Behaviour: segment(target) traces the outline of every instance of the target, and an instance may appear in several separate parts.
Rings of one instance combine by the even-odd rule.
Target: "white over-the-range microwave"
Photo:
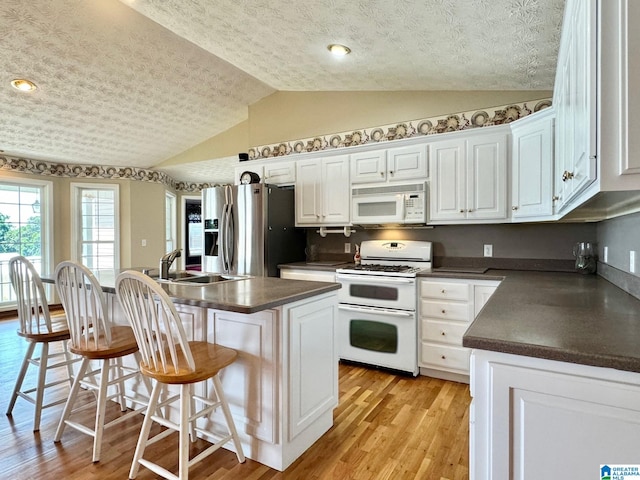
[[[352,186],[352,223],[358,225],[395,224],[425,224],[427,220],[427,186],[426,182],[410,183],[388,184],[377,186]]]

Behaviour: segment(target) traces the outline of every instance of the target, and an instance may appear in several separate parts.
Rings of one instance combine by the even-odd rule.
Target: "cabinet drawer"
[[[421,336],[422,340],[439,343],[451,344],[457,346],[462,346],[462,337],[468,326],[467,324],[460,324],[443,321],[431,320],[427,320],[423,319],[421,324],[422,332]]]
[[[420,304],[420,315],[423,317],[434,317],[440,319],[456,320],[466,322],[472,319],[471,314],[472,308],[469,303],[439,302],[440,301],[427,300],[423,298]]]
[[[448,300],[457,300],[466,301],[470,299],[470,285],[465,283],[428,282],[424,281],[421,284],[421,296],[425,297]]]
[[[443,370],[454,370],[465,373],[469,373],[469,358],[470,350],[464,347],[444,346],[426,342],[422,342],[420,356],[421,360],[421,366]]]

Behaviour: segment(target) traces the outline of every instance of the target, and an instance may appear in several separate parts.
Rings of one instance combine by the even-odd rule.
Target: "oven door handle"
[[[376,308],[361,307],[341,304],[337,305],[339,310],[353,311],[355,312],[394,316],[411,317],[415,315],[415,311],[409,311],[395,310]]]
[[[345,274],[336,274],[336,280],[355,281],[360,282],[358,283],[364,282],[380,284],[380,283],[393,284],[410,284],[415,282],[415,278],[400,278],[384,277],[377,275],[363,275],[355,274],[357,275]]]

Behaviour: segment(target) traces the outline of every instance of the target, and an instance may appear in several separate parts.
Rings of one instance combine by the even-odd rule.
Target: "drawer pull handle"
[[[442,354],[441,359],[446,360],[446,356],[444,354],[443,356]]]
[[[441,292],[443,294],[445,294],[446,291],[444,290],[446,289],[442,289]]]
[[[445,314],[446,313],[445,309],[443,309],[441,310],[442,314]]]
[[[442,333],[441,331],[441,335],[444,336],[447,334],[443,331]]]

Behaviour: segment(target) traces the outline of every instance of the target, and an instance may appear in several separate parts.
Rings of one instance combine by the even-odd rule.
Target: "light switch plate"
[[[345,243],[344,246],[344,253],[351,253],[351,244],[349,243]]]
[[[492,257],[493,255],[493,246],[490,244],[485,244],[484,247],[484,257]]]

